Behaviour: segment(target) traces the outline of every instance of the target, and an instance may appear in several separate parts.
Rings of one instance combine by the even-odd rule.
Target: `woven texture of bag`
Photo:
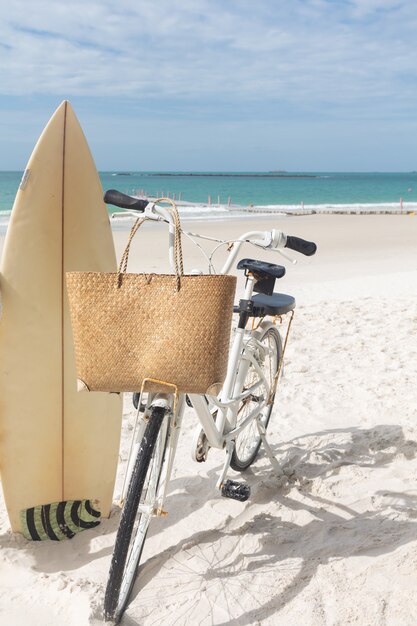
[[[139,274],[125,273],[131,240],[140,224],[135,224],[118,273],[67,272],[67,284],[74,341],[78,379],[87,390],[122,392],[140,390],[144,379],[151,378],[175,385],[180,392],[195,393],[217,392],[226,375],[236,278],[222,275],[183,275]]]

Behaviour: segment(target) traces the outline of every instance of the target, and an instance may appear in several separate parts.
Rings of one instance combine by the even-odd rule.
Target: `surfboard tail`
[[[48,540],[59,541],[72,538],[78,533],[84,530],[92,528],[100,524],[101,512],[94,508],[91,500],[67,500],[64,501],[41,505],[29,508],[21,511],[20,516],[22,532],[26,539],[36,541],[41,541]]]

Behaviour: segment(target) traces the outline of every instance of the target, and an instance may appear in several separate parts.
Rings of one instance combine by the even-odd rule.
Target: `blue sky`
[[[70,100],[85,132],[99,170],[262,170],[405,171],[417,169],[417,13],[414,0],[155,0],[94,0],[57,2],[53,0],[0,0],[0,169],[23,169],[34,145],[46,122],[63,99]]]

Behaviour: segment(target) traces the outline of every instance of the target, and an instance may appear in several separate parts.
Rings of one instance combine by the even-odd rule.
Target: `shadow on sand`
[[[387,466],[400,456],[411,461],[417,455],[417,442],[405,439],[402,428],[396,425],[382,425],[369,429],[336,429],[309,434],[275,448],[278,459],[283,459],[289,478],[286,487],[274,487],[270,465],[257,466],[244,474],[252,486],[252,498],[241,514],[234,519],[225,520],[225,528],[196,532],[143,563],[130,601],[140,603],[141,594],[146,605],[161,602],[161,588],[164,598],[174,609],[177,624],[191,622],[197,611],[202,623],[213,623],[232,626],[248,626],[276,614],[305,588],[316,574],[318,567],[335,560],[361,555],[375,556],[388,553],[407,543],[417,540],[417,495],[382,491],[368,494],[374,501],[373,510],[359,512],[337,501],[313,493],[314,483],[336,476],[344,465],[371,469]],[[229,612],[225,620],[214,619],[219,589],[229,601],[221,601]],[[204,505],[207,491],[201,489],[201,479],[196,478],[199,493],[194,502],[196,508]],[[281,519],[296,516],[291,514],[302,513],[303,522],[308,517],[312,520],[301,525]],[[251,595],[251,609],[245,608],[241,599],[243,593]],[[278,576],[281,582],[274,594],[269,587]],[[181,517],[181,502],[171,503],[171,510],[178,505],[179,513],[170,523]],[[127,614],[122,624],[132,626],[136,623]],[[264,506],[266,512],[258,512]]]

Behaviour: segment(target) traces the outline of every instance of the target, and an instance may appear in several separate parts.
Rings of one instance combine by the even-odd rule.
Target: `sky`
[[[415,0],[163,0],[65,0],[0,0],[0,170],[23,170],[41,130],[63,99],[70,101],[83,128],[99,170],[252,171],[283,169],[290,171],[404,171],[417,170],[417,14]]]

